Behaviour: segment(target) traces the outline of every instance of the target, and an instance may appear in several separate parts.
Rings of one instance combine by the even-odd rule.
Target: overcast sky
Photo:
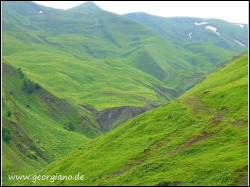
[[[146,2],[138,1],[102,1],[98,1],[94,3],[104,10],[105,10],[119,14],[123,14],[133,12],[143,12],[154,15],[165,17],[186,16],[190,17],[211,18],[215,18],[224,20],[229,22],[240,23],[248,23],[249,11],[249,1],[199,1],[201,2],[193,1],[185,1],[181,2],[171,1],[144,1]],[[54,8],[61,9],[66,9],[74,7],[87,1],[67,1],[69,2],[61,1],[34,1],[35,3]]]

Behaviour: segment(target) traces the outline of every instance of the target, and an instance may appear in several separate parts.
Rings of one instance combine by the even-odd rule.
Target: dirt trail
[[[194,113],[197,114],[204,112],[205,112],[210,115],[212,115],[212,113],[209,109],[209,107],[208,107],[202,103],[201,96],[197,95],[196,96],[187,98],[185,100],[185,104],[192,108],[193,108]]]
[[[182,150],[186,149],[190,147],[195,143],[199,142],[208,138],[218,133],[219,132],[215,133],[211,132],[212,133],[208,133],[204,131],[202,134],[203,135],[199,135],[195,137],[192,141],[188,142],[184,145],[176,150],[168,154],[163,156],[163,157],[167,157],[172,155]]]

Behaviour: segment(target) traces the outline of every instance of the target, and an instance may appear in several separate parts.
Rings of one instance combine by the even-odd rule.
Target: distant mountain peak
[[[102,10],[101,8],[96,5],[93,1],[88,1],[86,2],[81,4],[75,7],[69,9],[67,10],[76,11],[90,12],[94,12],[97,11]]]

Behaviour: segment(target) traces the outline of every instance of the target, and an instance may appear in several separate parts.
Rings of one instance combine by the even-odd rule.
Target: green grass
[[[210,74],[205,78],[209,80],[207,80],[200,83],[199,86],[198,86],[182,95],[181,97],[189,96],[190,95],[194,95],[195,93],[199,93],[199,92],[211,89],[215,87],[222,86],[229,83],[240,80],[241,78],[245,78],[245,76],[248,72],[248,64],[244,63],[248,60],[248,56],[246,55],[242,56],[244,57],[235,60],[228,65],[227,64],[227,68],[223,69],[218,72],[215,72]]]
[[[54,175],[57,173],[63,175],[73,175],[79,172],[84,175],[84,181],[55,181],[52,183],[48,181],[44,181],[17,183],[21,185],[124,185],[158,185],[169,184],[194,185],[234,185],[236,181],[240,180],[241,174],[246,175],[246,171],[243,168],[248,165],[248,127],[248,72],[242,70],[243,66],[247,71],[248,55],[244,56],[233,61],[224,68],[208,77],[201,83],[190,90],[180,98],[164,105],[156,109],[140,115],[132,119],[108,133],[99,137],[92,141],[86,144],[80,149],[76,149],[68,155],[53,163],[36,174],[43,175]],[[237,78],[231,77],[231,73],[232,69]],[[221,81],[215,86],[219,77]]]
[[[22,83],[28,76],[20,77],[21,72],[11,66],[7,61],[3,60],[3,101],[2,105],[3,109],[3,128],[8,129],[12,138],[8,141],[3,141],[3,153],[4,161],[3,168],[4,178],[3,182],[10,185],[12,181],[7,181],[7,176],[10,174],[25,174],[31,171],[37,171],[49,163],[51,163],[80,145],[84,144],[98,135],[102,134],[102,129],[99,124],[90,112],[74,103],[69,104],[66,100],[63,100],[56,97],[42,88],[36,89],[32,94],[22,89]],[[66,129],[71,122],[75,127],[75,131],[73,132]],[[9,110],[10,115],[7,114]]]
[[[82,184],[90,185],[119,184],[150,185],[177,184],[180,177],[183,184],[207,184],[215,179],[220,184],[232,184],[240,174],[231,172],[246,166],[244,157],[226,156],[227,146],[235,147],[235,154],[245,156],[246,143],[233,145],[227,140],[221,147],[215,144],[216,140],[223,142],[224,133],[228,133],[228,139],[235,135],[235,142],[246,139],[246,101],[238,97],[246,98],[246,66],[246,56],[229,64],[226,69],[220,70],[222,66],[206,78],[206,80],[186,93],[181,99],[171,102],[184,92],[192,87],[222,62],[245,48],[229,40],[234,37],[243,44],[247,37],[244,30],[217,20],[210,20],[212,24],[222,25],[219,31],[226,37],[222,40],[212,32],[201,27],[194,28],[193,21],[202,21],[192,18],[185,20],[181,18],[170,19],[166,22],[161,18],[155,23],[161,30],[120,15],[104,11],[91,2],[66,11],[40,6],[32,2],[3,2],[3,52],[2,57],[4,73],[3,78],[3,128],[9,129],[12,139],[3,143],[3,159],[4,185],[13,185],[15,181],[8,181],[8,174],[31,174],[39,171],[50,163],[55,163],[44,169],[42,173],[62,172],[66,174],[79,170],[86,175]],[[116,107],[129,107],[120,114],[114,114],[116,119],[107,129],[103,129],[91,112],[85,109],[82,105],[95,109],[100,113]],[[167,155],[204,131],[208,133],[217,132],[219,133],[204,141],[209,148],[204,149],[197,144],[197,149],[184,149],[169,157],[163,155]],[[132,119],[108,134],[102,135],[105,130],[110,130],[130,118],[141,108],[149,110],[170,101],[170,103]],[[22,90],[24,79],[33,81],[41,86],[32,93]],[[218,165],[222,162],[213,162],[212,158],[216,152],[220,152],[222,158],[228,159],[227,171]],[[204,162],[196,171],[195,167],[191,168],[190,164],[196,165],[196,159],[203,161],[201,155],[209,157],[206,162],[215,164],[209,167]],[[221,112],[225,115],[218,126],[210,124]],[[206,167],[215,173],[213,178],[208,174],[205,182],[203,171]],[[187,30],[194,29],[194,43],[189,40]],[[191,172],[184,177],[182,172],[189,167]],[[172,26],[166,38],[166,33],[167,25]],[[179,31],[177,23],[181,23],[183,27]],[[48,185],[61,185],[58,181]],[[76,131],[70,131],[71,124]],[[164,146],[158,146],[158,139]],[[236,125],[236,128],[231,128],[229,124]],[[75,148],[75,152],[65,156]],[[148,148],[153,151],[143,153]],[[65,180],[63,185],[70,184]],[[191,156],[183,159],[183,155]],[[204,31],[205,37],[200,38]],[[229,29],[224,31],[223,27]],[[38,13],[42,10],[43,14]]]
[[[103,129],[91,113],[80,105],[84,105],[95,109],[100,112],[108,108],[127,106],[151,109],[153,105],[160,105],[176,98],[179,94],[172,94],[172,90],[155,78],[139,70],[121,62],[121,57],[124,51],[129,48],[136,32],[142,32],[137,36],[146,41],[150,35],[149,41],[157,42],[154,35],[150,29],[144,27],[135,22],[117,15],[103,11],[96,17],[97,12],[91,13],[93,17],[89,20],[84,13],[73,11],[62,11],[38,6],[31,2],[4,2],[3,25],[3,67],[6,72],[3,78],[3,126],[11,131],[12,138],[9,142],[5,142],[3,147],[4,165],[4,185],[13,184],[6,178],[10,174],[24,174],[38,170],[93,138],[103,133]],[[120,21],[135,25],[130,33],[119,39],[120,35],[116,36],[115,31],[109,30],[120,24],[119,31],[125,27]],[[29,79],[39,84],[41,88],[30,94],[21,89],[24,79]],[[112,128],[132,117],[130,113],[123,113],[122,117],[115,121]],[[70,123],[74,125],[75,131],[71,132],[68,128]],[[16,72],[19,67],[22,71],[24,78]],[[45,36],[47,43],[38,36]],[[45,14],[37,13],[41,9]],[[12,116],[6,115],[9,110]],[[168,91],[160,91],[160,87]],[[82,25],[90,26],[83,29]],[[117,19],[110,21],[110,17]],[[89,23],[96,23],[94,27]]]
[[[205,42],[221,48],[226,50],[240,52],[247,49],[248,43],[247,44],[248,39],[247,30],[247,24],[243,24],[245,28],[241,28],[233,23],[230,23],[222,20],[214,19],[208,19],[204,20],[203,18],[183,17],[175,17],[165,18],[144,13],[130,13],[123,15],[135,20],[154,29],[163,36],[171,41],[172,41],[178,45],[182,45],[183,42],[193,43],[198,42]],[[218,35],[212,31],[204,27],[207,26],[212,26],[216,28],[220,35]],[[247,46],[243,47],[234,41],[234,38]],[[200,23],[205,21],[209,24],[199,25],[195,25],[194,22]],[[192,32],[191,37],[192,37],[190,40],[189,34]],[[213,51],[216,52],[216,50]]]
[[[161,93],[165,96],[160,95],[151,88],[153,84],[159,85],[166,88],[166,86],[153,77],[138,70],[122,63],[120,59],[111,54],[118,49],[110,50],[114,47],[103,37],[101,41],[90,39],[86,37],[70,34],[64,34],[59,37],[46,37],[51,43],[59,43],[62,48],[49,45],[45,43],[39,44],[28,41],[24,41],[20,40],[15,37],[10,35],[8,31],[4,31],[3,43],[4,47],[3,54],[3,58],[9,61],[15,67],[19,67],[33,79],[53,94],[57,96],[69,100],[73,100],[79,104],[87,105],[100,111],[106,108],[124,106],[143,106],[150,103],[158,105],[177,97],[167,93]],[[26,31],[26,35],[38,35],[37,31]],[[20,27],[16,26],[15,31],[24,33]],[[102,57],[102,53],[99,49],[105,50]],[[92,46],[98,46],[98,48],[92,48]],[[98,33],[95,37],[99,38]],[[87,51],[84,46],[89,48]],[[103,15],[109,14],[104,12]],[[44,25],[45,29],[48,26]]]
[[[158,63],[162,70],[157,72],[152,71],[151,74],[155,76],[166,84],[174,88],[178,87],[185,91],[190,86],[195,85],[201,77],[209,73],[216,67],[220,65],[220,63],[242,51],[247,49],[248,44],[247,29],[247,25],[245,25],[243,29],[236,25],[222,20],[212,19],[206,19],[207,24],[198,26],[193,23],[197,22],[200,23],[205,20],[201,18],[181,17],[165,18],[144,13],[130,13],[123,15],[141,23],[155,30],[163,37],[171,41],[179,52],[178,54],[172,53],[168,55],[167,64]],[[160,51],[157,47],[151,50],[155,55],[151,55],[155,60],[160,58],[160,62],[164,61],[161,53],[156,51]],[[169,58],[171,55],[178,56],[182,63],[173,63],[171,58]],[[204,27],[208,25],[215,27],[221,35],[218,35],[212,31]],[[239,40],[247,46],[244,47],[235,42],[234,39]],[[181,66],[177,67],[175,66],[187,61],[188,66]],[[146,71],[142,70],[149,74],[150,70]],[[191,36],[190,40],[189,34],[192,32]],[[191,71],[194,75],[189,75]]]
[[[102,10],[93,3],[85,4],[66,11],[62,10],[57,10],[43,6],[39,6],[34,3],[18,3],[18,6],[12,2],[5,2],[3,10],[3,56],[16,66],[21,57],[24,62],[38,60],[33,57],[34,50],[41,61],[57,65],[53,71],[58,70],[58,62],[61,66],[61,61],[69,62],[82,63],[91,62],[95,69],[100,64],[95,62],[115,61],[117,63],[125,63],[151,75],[161,81],[163,81],[172,73],[174,74],[176,70],[194,71],[196,75],[203,75],[208,73],[220,63],[238,52],[246,49],[233,41],[233,45],[237,45],[238,48],[234,50],[226,48],[219,44],[210,43],[211,37],[214,38],[214,34],[206,29],[201,30],[211,35],[210,39],[200,43],[190,42],[188,36],[185,32],[191,28],[195,28],[193,22],[202,19],[190,18],[185,18],[187,23],[181,19],[167,19],[148,15],[145,20],[144,13],[141,18],[136,21],[119,15]],[[235,33],[239,33],[238,40],[241,41],[247,38],[245,31],[240,30],[240,27],[232,24],[223,22],[226,28],[233,27]],[[74,93],[80,90],[76,84],[82,84],[78,80],[84,77],[74,77]],[[94,71],[85,67],[69,67],[65,66],[61,69],[67,68],[75,72],[76,68],[85,68],[89,73]],[[42,40],[37,36],[45,36],[47,41],[54,43],[58,46],[51,46]],[[176,81],[176,85],[172,88],[179,87],[185,90],[185,86],[181,85],[179,81]],[[196,83],[196,79],[188,79],[187,84],[191,85]],[[157,29],[158,27],[165,32],[167,32],[167,38]],[[37,72],[33,72],[33,67],[29,67],[28,71],[37,75]],[[96,70],[94,74],[87,76],[92,78],[100,72]],[[186,39],[176,42],[176,39],[184,37],[185,34]],[[26,13],[18,9],[18,7],[26,8]],[[43,11],[43,14],[38,13],[38,9]],[[230,31],[230,38],[234,36]],[[153,21],[157,27],[152,26]],[[217,20],[213,20],[216,22],[223,23]],[[182,23],[180,28],[178,22]],[[63,80],[58,84],[62,85]],[[38,61],[37,63],[46,65]],[[166,80],[166,86],[169,86]],[[226,35],[228,40],[229,34]],[[82,72],[80,76],[84,76]]]

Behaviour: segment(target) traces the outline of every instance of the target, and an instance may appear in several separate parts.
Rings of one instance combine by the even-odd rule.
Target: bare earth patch
[[[240,174],[239,176],[239,180],[235,182],[235,186],[249,186],[248,183],[248,166],[246,166],[241,170],[246,173],[247,171],[247,174]],[[234,172],[242,172],[238,170],[237,170]]]
[[[175,151],[172,152],[166,155],[163,156],[165,157],[170,156],[180,151],[188,148],[192,146],[193,144],[206,139],[218,133],[219,132],[215,133],[211,132],[212,133],[203,132],[201,137],[201,135],[199,135],[196,137],[191,141],[187,143]]]

